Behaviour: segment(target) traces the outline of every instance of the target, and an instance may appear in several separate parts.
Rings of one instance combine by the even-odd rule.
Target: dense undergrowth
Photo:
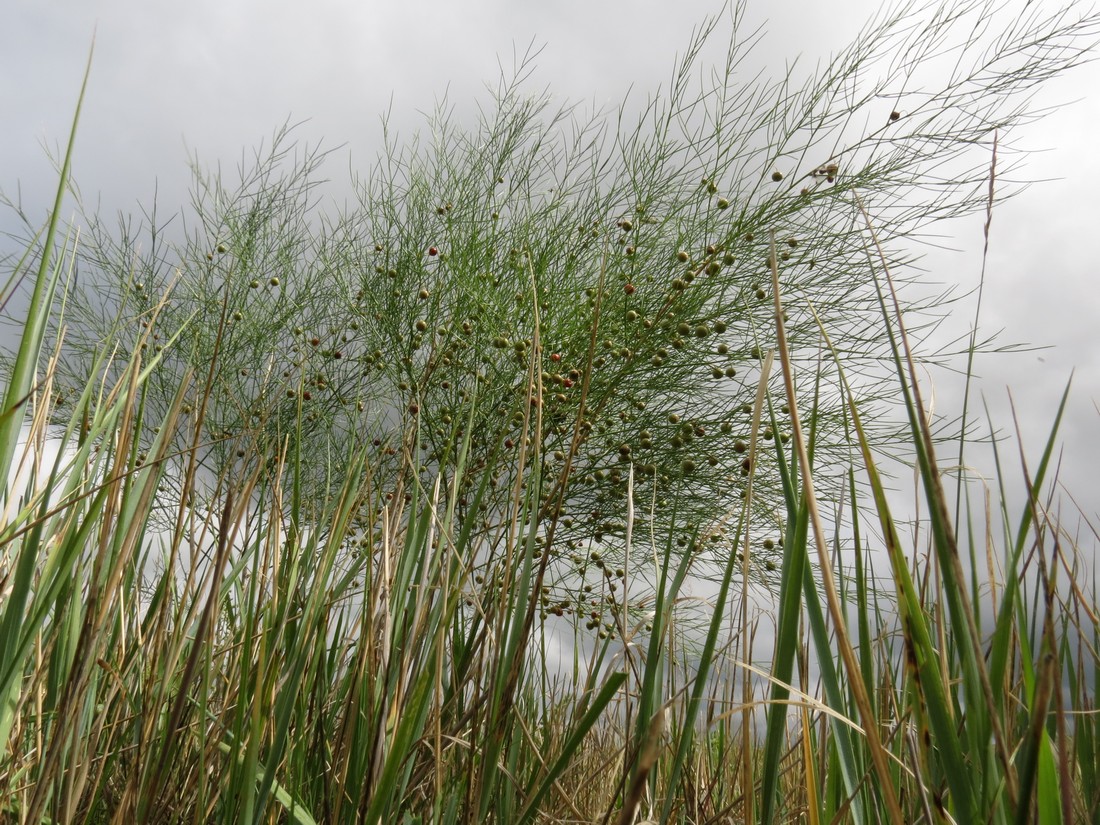
[[[885,18],[804,84],[736,81],[749,44],[733,37],[719,82],[693,91],[692,70],[718,23],[703,25],[667,89],[636,118],[582,120],[522,91],[527,65],[497,91],[494,110],[467,132],[439,114],[425,144],[391,145],[357,190],[357,206],[327,213],[314,202],[321,152],[298,150],[284,130],[233,188],[198,172],[189,233],[173,242],[158,225],[64,231],[58,217],[70,174],[67,157],[51,220],[13,267],[4,302],[22,281],[32,287],[20,345],[9,360],[0,428],[0,466],[9,478],[0,530],[0,806],[14,822],[508,822],[1021,822],[1100,821],[1095,705],[1097,598],[1072,541],[1049,510],[1055,426],[1020,513],[953,509],[936,458],[943,437],[927,416],[917,380],[915,346],[943,301],[905,301],[906,241],[937,220],[993,208],[997,133],[1027,118],[1019,96],[1083,59],[1097,20],[1062,14],[1011,19],[999,35],[966,24],[991,15],[983,4],[961,4],[919,19],[908,11]],[[889,454],[916,465],[929,511],[922,530],[900,537],[876,466]],[[916,84],[916,70],[946,54],[955,68],[937,88]],[[947,447],[960,467],[973,425],[961,411]],[[749,597],[765,586],[775,609],[761,616]]]

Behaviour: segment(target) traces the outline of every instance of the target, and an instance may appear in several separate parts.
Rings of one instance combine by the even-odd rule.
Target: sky
[[[568,0],[406,0],[397,4],[340,0],[196,0],[170,3],[157,0],[4,0],[0,37],[0,192],[20,201],[31,216],[44,216],[54,189],[51,158],[65,141],[93,34],[96,47],[72,169],[85,201],[107,216],[117,211],[137,213],[156,196],[161,209],[173,210],[187,202],[192,156],[205,166],[232,168],[285,121],[303,121],[298,138],[338,149],[326,168],[336,181],[371,164],[381,146],[380,116],[386,111],[400,134],[411,135],[444,94],[460,115],[471,112],[516,54],[538,49],[531,91],[549,88],[557,98],[613,108],[629,93],[642,100],[665,82],[696,25],[723,5],[709,0],[637,1],[629,4]],[[1004,139],[1031,152],[1017,175],[1036,183],[997,210],[993,220],[981,321],[986,332],[1004,330],[1001,340],[1049,347],[1041,351],[981,357],[979,386],[1001,427],[1011,428],[1006,387],[1013,393],[1031,460],[1038,454],[1064,385],[1073,373],[1074,388],[1063,433],[1065,482],[1086,514],[1100,522],[1100,488],[1093,479],[1100,459],[1100,344],[1098,339],[1100,254],[1100,155],[1095,148],[1100,119],[1100,68],[1090,64],[1045,85],[1035,103],[1053,110]],[[757,56],[766,70],[780,75],[796,57],[811,65],[848,44],[879,4],[874,0],[833,0],[827,3],[748,0],[744,25],[766,31]],[[981,266],[982,228],[978,219],[961,223],[926,262],[929,278],[966,289],[975,286]],[[942,410],[958,404],[958,384],[941,375],[935,400]],[[961,310],[943,334],[965,335],[969,321]],[[1005,2],[1006,14],[1020,13],[1026,2]],[[12,225],[9,213],[0,215],[0,231]],[[1053,11],[1064,3],[1030,0]]]

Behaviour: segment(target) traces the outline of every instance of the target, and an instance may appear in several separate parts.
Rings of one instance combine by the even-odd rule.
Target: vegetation
[[[693,92],[692,73],[719,23],[702,26],[667,88],[636,119],[584,121],[523,92],[527,63],[497,91],[494,111],[467,133],[444,112],[432,120],[430,144],[388,145],[349,209],[333,214],[313,202],[321,152],[297,149],[284,129],[234,188],[198,172],[192,225],[175,244],[154,221],[64,234],[57,215],[68,186],[68,156],[49,223],[15,264],[3,297],[32,284],[21,344],[9,360],[0,428],[0,464],[9,482],[0,531],[0,807],[18,822],[637,822],[1025,822],[1100,821],[1100,759],[1093,713],[1100,619],[1072,542],[1048,507],[1058,416],[1039,466],[1027,472],[1024,512],[970,513],[964,478],[953,515],[917,376],[919,338],[944,300],[901,303],[911,240],[937,220],[994,208],[997,133],[1029,117],[1021,101],[1038,82],[1083,60],[1098,18],[1033,12],[990,35],[988,6],[964,2],[920,18],[907,10],[883,18],[807,82],[734,82],[749,49],[736,24],[719,81]],[[918,469],[929,511],[925,530],[904,544],[877,470],[885,452],[907,454]],[[961,467],[973,425],[964,409],[949,448]],[[935,92],[919,82],[919,71],[945,57],[952,69]],[[756,614],[750,596],[761,582],[776,594],[773,616]],[[892,430],[890,398],[905,416]]]

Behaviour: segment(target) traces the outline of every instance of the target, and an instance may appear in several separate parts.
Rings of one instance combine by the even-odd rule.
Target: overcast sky
[[[695,24],[722,5],[704,0],[605,2],[570,0],[406,0],[402,2],[245,0],[4,0],[0,40],[0,190],[13,199],[18,192],[33,215],[45,214],[54,177],[47,152],[64,143],[93,31],[96,49],[73,170],[87,203],[100,199],[102,212],[135,211],[158,191],[161,210],[173,211],[187,200],[189,152],[208,165],[233,165],[287,119],[307,121],[299,136],[344,148],[325,169],[337,180],[346,179],[347,164],[366,169],[380,148],[379,115],[387,110],[402,133],[410,133],[444,92],[459,113],[471,110],[515,52],[542,46],[531,90],[548,87],[560,98],[614,107],[632,86],[640,100],[666,81]],[[1068,104],[1007,138],[1034,151],[1022,171],[1038,184],[995,213],[983,321],[989,331],[1005,328],[1004,339],[1053,347],[1044,352],[982,358],[983,392],[1007,426],[1006,386],[1013,388],[1035,457],[1064,381],[1076,370],[1072,407],[1064,434],[1068,449],[1064,477],[1090,517],[1100,512],[1100,486],[1094,479],[1100,460],[1100,365],[1098,276],[1100,272],[1100,177],[1096,133],[1100,124],[1100,69],[1092,64],[1049,84],[1036,101],[1042,105]],[[812,63],[846,46],[878,4],[872,0],[748,2],[748,26],[766,25],[767,35],[759,54],[777,73],[798,56]],[[950,241],[959,251],[930,258],[933,278],[973,286],[980,266],[981,224],[972,220]],[[946,384],[938,404],[954,404],[958,398]],[[955,333],[966,332],[966,318],[959,317]]]

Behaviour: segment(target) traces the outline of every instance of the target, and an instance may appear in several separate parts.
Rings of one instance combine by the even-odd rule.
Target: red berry
[[[560,362],[562,356],[558,353],[552,353],[550,356],[551,361],[556,362]]]
[[[627,295],[631,295],[635,293],[635,289],[634,284],[628,283],[624,286],[624,290]]]
[[[437,255],[438,251],[437,247],[433,246],[428,249],[428,254],[433,257]]]
[[[569,388],[573,386],[574,382],[568,378],[562,380],[562,384],[565,388]]]

